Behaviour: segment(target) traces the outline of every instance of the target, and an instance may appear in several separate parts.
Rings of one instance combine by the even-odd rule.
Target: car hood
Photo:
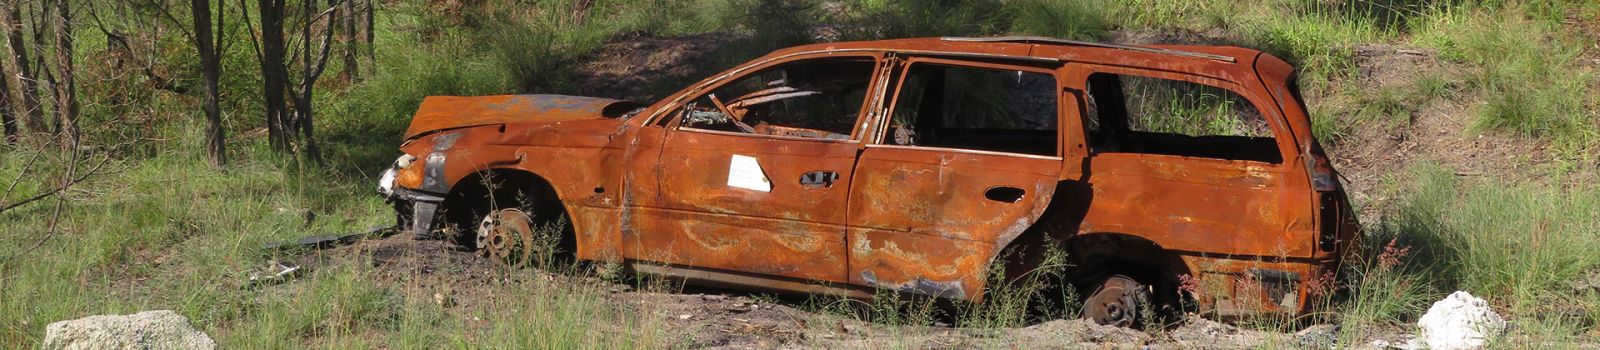
[[[628,116],[645,105],[634,102],[601,98],[555,95],[496,95],[492,96],[429,96],[424,99],[405,133],[405,139],[410,139],[436,131],[475,126],[525,122],[554,122],[593,119],[616,119]]]

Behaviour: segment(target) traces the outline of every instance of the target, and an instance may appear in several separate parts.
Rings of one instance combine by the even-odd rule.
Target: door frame
[[[671,156],[665,151],[674,138],[689,135],[708,135],[747,139],[757,142],[803,142],[823,144],[848,144],[858,157],[862,138],[869,130],[862,124],[881,103],[889,66],[882,51],[872,50],[846,52],[820,52],[794,55],[760,61],[735,68],[674,95],[662,108],[657,120],[646,121],[646,127],[661,127],[661,134],[657,152],[640,152],[634,162],[647,162],[652,164],[644,173],[657,177],[661,176],[662,162]],[[873,67],[866,92],[853,124],[850,139],[828,139],[718,131],[682,126],[683,107],[696,98],[774,67],[797,62],[855,57],[872,61]],[[795,285],[825,283],[831,281],[767,274],[745,270],[729,270],[654,261],[648,256],[639,256],[643,251],[638,242],[642,235],[657,234],[658,232],[625,233],[620,249],[629,264],[654,266],[635,270],[695,279],[703,282],[738,285],[747,287],[791,290]],[[668,208],[653,198],[645,201],[631,200],[624,201],[621,227],[627,228],[648,211],[684,211],[678,208]],[[839,232],[840,261],[844,260],[842,241],[848,219],[849,179],[845,178],[834,191],[840,191],[841,212],[838,223],[807,221],[801,223],[836,225]],[[662,195],[664,182],[630,175],[629,193],[642,192]],[[732,214],[754,220],[787,220],[768,215],[752,215]],[[768,175],[772,182],[795,180]],[[836,268],[841,273],[849,267],[843,262]],[[646,192],[634,190],[644,186],[651,186]],[[854,170],[854,161],[850,161],[848,172]],[[636,173],[643,169],[634,168],[628,171]]]
[[[1028,224],[995,228],[1002,231],[987,241],[935,236],[889,228],[878,228],[858,225],[853,214],[862,199],[856,198],[857,188],[863,184],[852,181],[851,216],[848,220],[851,261],[849,272],[852,283],[862,287],[885,288],[906,292],[981,301],[986,288],[988,268],[1003,249],[1041,218],[1055,195],[1053,191],[1061,180],[1077,178],[1081,170],[1081,161],[1065,161],[1069,159],[1081,160],[1084,155],[1080,115],[1077,99],[1067,92],[1065,65],[1058,63],[1042,64],[1030,61],[980,61],[953,59],[942,56],[910,55],[904,58],[892,57],[894,80],[882,95],[885,103],[872,122],[872,132],[863,144],[863,152],[879,149],[887,151],[941,152],[961,157],[1011,157],[1022,160],[1056,162],[1050,167],[1055,174],[1044,190],[1032,189],[1036,201],[1024,216],[1028,218]],[[945,147],[885,144],[892,115],[899,103],[899,99],[910,69],[918,63],[977,69],[1020,71],[1048,74],[1055,80],[1052,91],[1056,96],[1056,151],[1054,156]],[[863,249],[857,236],[884,240],[925,252],[943,251],[951,264],[958,267],[960,278],[944,280],[908,276],[866,275],[866,266],[855,266],[858,250]],[[862,160],[858,157],[855,175],[859,177]],[[930,243],[932,240],[945,240],[944,244]],[[902,277],[911,277],[904,280],[888,281]],[[872,249],[870,242],[865,249]]]

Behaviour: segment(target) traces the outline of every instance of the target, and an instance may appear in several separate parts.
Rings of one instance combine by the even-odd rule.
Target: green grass
[[[1418,43],[1436,48],[1444,58],[1466,65],[1469,69],[1462,78],[1483,97],[1471,126],[1475,131],[1504,131],[1530,136],[1573,136],[1594,127],[1595,112],[1591,109],[1593,97],[1590,87],[1595,73],[1578,65],[1578,57],[1585,46],[1593,44],[1594,39],[1578,37],[1559,31],[1559,23],[1531,19],[1512,9],[1442,12],[1425,23],[1425,27],[1414,40]]]
[[[1424,163],[1392,177],[1389,190],[1401,197],[1393,208],[1383,208],[1385,215],[1376,225],[1370,225],[1367,246],[1369,259],[1354,267],[1354,298],[1340,309],[1347,324],[1405,327],[1401,320],[1415,320],[1434,301],[1455,290],[1465,290],[1488,300],[1520,327],[1513,337],[1561,342],[1591,337],[1580,319],[1561,315],[1594,315],[1600,312],[1600,295],[1572,289],[1567,283],[1600,269],[1600,234],[1593,230],[1600,225],[1600,189],[1590,185],[1572,187],[1544,184],[1503,184],[1483,179],[1458,179],[1450,169]]]
[[[137,161],[112,161],[108,173],[79,187],[62,216],[59,233],[36,250],[23,250],[44,235],[51,206],[36,203],[4,214],[12,226],[6,245],[0,245],[0,256],[23,255],[0,266],[0,284],[9,292],[0,297],[1,344],[37,343],[44,323],[101,313],[124,313],[155,307],[175,308],[203,323],[235,318],[241,273],[261,262],[259,248],[262,243],[305,235],[309,232],[337,232],[380,222],[385,208],[374,197],[351,195],[366,187],[336,180],[324,173],[298,174],[260,163],[241,163],[226,172],[213,171],[192,156],[164,155]],[[9,158],[0,174],[9,180],[19,174]],[[315,211],[321,218],[307,226],[299,210]]]

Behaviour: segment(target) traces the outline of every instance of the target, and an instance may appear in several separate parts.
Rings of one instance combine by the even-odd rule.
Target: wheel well
[[[1122,274],[1152,286],[1155,292],[1153,302],[1163,306],[1182,307],[1189,297],[1180,290],[1180,276],[1193,275],[1179,255],[1150,240],[1136,235],[1117,233],[1091,233],[1072,236],[1064,242],[1069,259],[1074,266],[1068,278],[1079,287],[1099,282],[1101,278],[1113,274]]]
[[[1098,233],[1062,235],[1051,235],[1039,230],[1031,230],[1010,243],[1002,252],[1006,278],[1013,279],[1049,264],[1062,264],[1061,258],[1053,258],[1052,255],[1064,253],[1065,267],[1059,275],[1057,283],[1077,289],[1079,298],[1084,297],[1105,277],[1116,274],[1125,275],[1152,286],[1155,292],[1152,299],[1157,308],[1169,306],[1180,310],[1192,304],[1192,297],[1181,292],[1179,276],[1191,273],[1179,255],[1147,239],[1136,235],[1117,233]]]
[[[534,173],[516,169],[491,169],[473,173],[457,181],[440,206],[443,223],[455,233],[455,242],[471,248],[478,223],[486,215],[494,210],[516,208],[525,211],[533,218],[535,227],[553,227],[562,230],[561,241],[557,247],[561,253],[568,254],[575,252],[575,231],[557,193],[548,181]]]

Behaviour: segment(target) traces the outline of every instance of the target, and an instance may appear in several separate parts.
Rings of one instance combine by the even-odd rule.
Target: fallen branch
[[[7,188],[3,194],[0,194],[0,203],[4,203],[9,199],[9,195],[14,191],[16,187],[28,173],[33,165],[39,157],[41,153],[36,152],[29,159],[17,176]]]
[[[303,248],[322,249],[351,244],[363,239],[388,237],[398,231],[391,225],[381,225],[372,227],[364,231],[346,234],[331,234],[311,236],[289,241],[270,243],[262,247],[268,250],[283,250],[291,248]]]
[[[105,164],[109,163],[110,157],[106,157],[86,173],[71,179],[52,189],[37,194],[17,202],[8,204],[0,205],[0,213],[43,199],[61,192],[80,182],[85,180],[91,176],[96,175]],[[75,170],[75,163],[69,170],[69,175]]]
[[[72,147],[72,156],[67,166],[67,171],[60,186],[56,189],[12,205],[0,209],[0,212],[44,197],[54,193],[58,193],[76,183],[98,171],[100,167],[109,162],[110,157],[108,156],[88,173],[81,177],[74,179],[73,175],[77,169],[80,152],[77,147]],[[0,267],[16,258],[38,249],[57,234],[60,215],[65,202],[65,197],[58,197],[54,207],[48,229],[45,235],[36,241],[29,247],[14,254],[0,259]]]

